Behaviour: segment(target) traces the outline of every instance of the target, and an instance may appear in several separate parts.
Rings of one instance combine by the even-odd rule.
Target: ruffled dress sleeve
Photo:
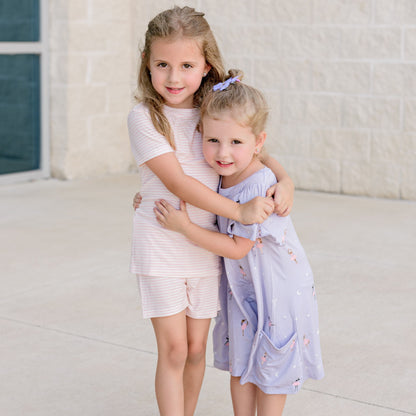
[[[233,220],[228,220],[226,233],[230,236],[237,236],[249,239],[254,241],[265,238],[270,238],[279,244],[284,244],[285,240],[285,234],[290,221],[289,216],[281,217],[276,214],[273,214],[261,224],[255,224],[245,225]],[[274,175],[269,169],[265,168],[253,175],[248,180],[244,182],[233,199],[240,203],[244,203],[258,196],[265,196],[268,188],[276,182]]]

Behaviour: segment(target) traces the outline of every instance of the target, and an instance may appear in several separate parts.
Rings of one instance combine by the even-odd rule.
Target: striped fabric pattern
[[[138,166],[141,179],[141,193],[143,198],[140,207],[135,211],[133,225],[131,268],[132,273],[150,276],[191,277],[207,276],[220,273],[219,260],[217,256],[193,244],[180,234],[162,228],[156,220],[153,211],[155,200],[163,198],[169,202],[175,207],[179,209],[179,199],[168,190],[159,179],[146,165],[146,161],[166,153],[174,151],[163,136],[156,131],[151,121],[148,109],[142,104],[138,104],[130,112],[128,118],[128,127],[132,151]],[[202,143],[200,134],[196,129],[199,118],[199,109],[178,109],[165,106],[164,111],[174,132],[176,151],[176,156],[186,174],[195,178],[213,190],[217,191],[218,181],[218,176],[204,160],[202,152]],[[187,208],[191,220],[202,227],[213,230],[217,230],[215,223],[215,215],[187,204]]]
[[[197,278],[181,278],[146,276],[137,275],[138,284],[140,290],[142,311],[144,319],[158,317],[172,316],[186,309],[186,315],[195,319],[206,319],[216,317],[219,308],[219,300],[218,296],[219,284],[219,278],[214,275]]]

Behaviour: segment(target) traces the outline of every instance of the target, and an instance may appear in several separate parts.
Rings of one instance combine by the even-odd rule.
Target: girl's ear
[[[212,66],[207,63],[206,62],[204,69],[204,73],[205,75],[203,76],[206,76],[212,67]]]
[[[260,153],[261,150],[265,142],[267,135],[265,131],[263,131],[257,135],[256,140],[256,153]]]
[[[146,55],[144,51],[141,53],[141,57],[142,61],[145,61],[146,57]],[[147,62],[146,66],[150,73],[150,71],[149,62]]]

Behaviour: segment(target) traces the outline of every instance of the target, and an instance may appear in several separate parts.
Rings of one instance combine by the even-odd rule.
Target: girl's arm
[[[185,174],[174,153],[173,152],[163,154],[147,161],[146,164],[152,171],[161,180],[168,190],[181,199],[197,207],[213,213],[217,215],[235,220],[244,224],[261,223],[268,218],[274,208],[273,201],[269,198],[257,197],[244,204],[239,204],[218,194],[194,178]]]
[[[281,216],[288,216],[293,206],[294,196],[294,186],[293,182],[281,164],[263,149],[259,156],[261,162],[273,171],[278,182],[266,192],[267,197],[274,195],[275,207],[275,213]]]
[[[163,227],[173,231],[179,232],[191,241],[197,245],[220,256],[232,259],[240,259],[246,256],[253,246],[255,242],[248,239],[236,236],[230,237],[221,233],[205,229],[191,222],[187,214],[185,202],[181,201],[180,206],[180,210],[176,209],[166,201],[162,200],[156,202],[155,214],[158,221]]]
[[[273,171],[278,181],[275,185],[268,189],[266,196],[270,197],[274,196],[274,201],[275,205],[274,212],[281,216],[288,216],[293,206],[294,194],[294,186],[293,182],[281,164],[275,159],[266,153],[262,152],[260,156],[260,161]],[[136,193],[133,202],[133,208],[137,209],[140,205],[142,198],[140,193]]]

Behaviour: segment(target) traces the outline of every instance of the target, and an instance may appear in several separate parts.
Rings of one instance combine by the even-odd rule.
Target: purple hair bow
[[[229,85],[236,82],[240,82],[238,76],[236,76],[232,78],[229,78],[225,81],[221,83],[221,82],[215,85],[214,84],[213,91],[222,91],[226,89]]]

